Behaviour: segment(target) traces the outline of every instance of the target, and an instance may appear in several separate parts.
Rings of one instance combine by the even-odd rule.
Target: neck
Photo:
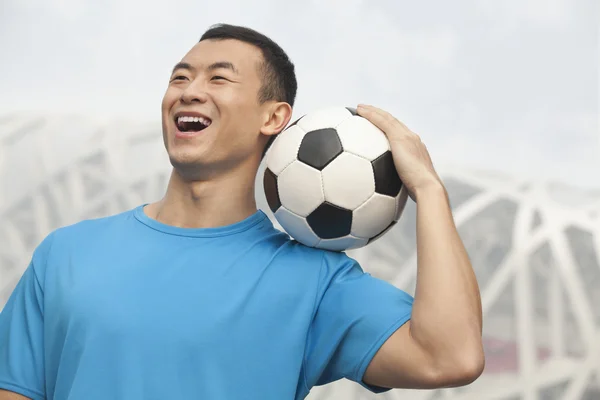
[[[214,177],[208,180],[192,181],[186,181],[178,171],[173,169],[165,196],[160,201],[147,205],[144,211],[151,218],[168,225],[186,228],[208,228],[229,225],[240,221],[250,216],[257,211],[255,196],[255,171],[251,167],[240,171],[233,171],[226,175]]]

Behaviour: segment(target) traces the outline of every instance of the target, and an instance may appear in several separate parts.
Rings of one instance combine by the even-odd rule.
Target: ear
[[[265,115],[265,119],[260,131],[263,135],[270,136],[278,134],[286,127],[290,120],[292,115],[292,108],[287,102],[275,102],[268,105]]]

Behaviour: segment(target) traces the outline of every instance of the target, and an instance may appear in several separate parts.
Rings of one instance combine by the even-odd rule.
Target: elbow
[[[485,365],[485,357],[482,350],[478,350],[477,352],[468,353],[464,353],[450,362],[446,363],[447,367],[439,373],[439,387],[457,387],[469,385],[479,378],[483,373]]]
[[[469,385],[479,378],[482,374],[484,370],[485,364],[485,359],[482,353],[480,356],[470,357],[469,359],[465,359],[457,370],[458,371],[457,376],[453,377],[455,379],[450,383],[453,387],[464,386]]]

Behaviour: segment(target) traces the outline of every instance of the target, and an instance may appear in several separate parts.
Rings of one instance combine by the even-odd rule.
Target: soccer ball
[[[346,106],[321,109],[303,116],[284,130],[274,141],[266,156],[266,167],[263,178],[264,190],[268,204],[279,224],[291,237],[304,245],[336,251],[360,248],[383,236],[399,219],[409,196],[395,169],[388,139],[383,132],[366,119],[358,115],[355,109]]]

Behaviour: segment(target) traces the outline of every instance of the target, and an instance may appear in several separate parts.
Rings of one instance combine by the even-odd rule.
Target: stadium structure
[[[592,400],[600,397],[600,191],[582,191],[559,183],[531,181],[489,172],[438,167],[448,190],[456,221],[476,271],[482,294],[486,369],[481,378],[467,387],[431,391],[395,390],[376,396],[354,383],[343,381],[313,389],[308,398],[314,400],[412,399],[485,400]],[[160,198],[164,192],[171,168],[163,147],[159,123],[130,120],[96,121],[93,117],[76,115],[58,116],[13,114],[0,117],[0,308],[4,305],[40,241],[52,230],[81,220],[114,214]],[[415,242],[415,206],[409,201],[400,222],[382,238],[366,247],[348,252],[371,274],[387,280],[410,293],[414,293],[416,265]],[[272,218],[264,197],[261,180],[257,178],[257,198],[260,207]]]

